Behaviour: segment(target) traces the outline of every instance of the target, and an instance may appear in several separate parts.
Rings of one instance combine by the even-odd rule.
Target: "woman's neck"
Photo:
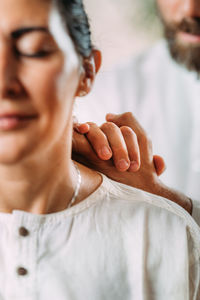
[[[34,213],[43,214],[59,211],[65,209],[73,196],[77,178],[77,173],[69,154],[59,148],[52,152],[39,157],[38,159],[33,159],[33,158],[25,162],[10,166],[0,165],[0,211],[10,213],[14,210],[23,210]]]

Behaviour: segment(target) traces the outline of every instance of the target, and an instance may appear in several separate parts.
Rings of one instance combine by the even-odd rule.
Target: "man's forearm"
[[[152,189],[151,193],[161,196],[172,201],[176,203],[185,209],[188,213],[192,215],[193,211],[193,201],[188,197],[182,193],[174,189],[168,187],[162,183],[158,184],[155,186],[153,187],[152,185]],[[199,209],[200,211],[200,207],[199,205]]]

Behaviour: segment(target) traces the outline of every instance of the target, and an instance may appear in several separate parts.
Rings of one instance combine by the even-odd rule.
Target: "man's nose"
[[[180,1],[182,2],[182,12],[184,16],[184,17],[188,18],[187,17],[193,18],[196,17],[200,17],[200,1],[198,0],[184,0]]]
[[[0,49],[0,99],[6,98],[10,98],[14,97],[20,93],[21,89],[20,83],[17,77],[17,65],[16,60],[12,52],[9,48],[3,47],[1,44]]]

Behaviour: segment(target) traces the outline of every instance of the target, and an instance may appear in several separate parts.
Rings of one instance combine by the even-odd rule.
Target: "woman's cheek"
[[[77,64],[70,65],[61,55],[56,56],[46,61],[35,61],[29,62],[30,64],[25,65],[22,73],[23,75],[24,85],[27,90],[27,93],[30,98],[30,100],[35,107],[38,112],[46,112],[46,114],[49,110],[51,114],[58,109],[69,110],[73,104],[74,96],[76,92],[78,85],[80,76],[79,65]]]
[[[21,67],[20,74],[21,80],[23,85],[26,90],[27,94],[31,99],[30,100],[37,103],[37,99],[41,105],[45,99],[56,95],[57,91],[57,85],[58,79],[61,75],[63,71],[62,60],[58,59],[55,59],[43,61],[43,58],[42,61],[28,61]]]
[[[57,97],[61,102],[65,101],[66,103],[70,105],[73,104],[76,92],[78,87],[80,75],[77,69],[73,69],[75,70],[71,70],[71,72],[66,72],[57,78],[57,89],[56,87],[57,93]]]

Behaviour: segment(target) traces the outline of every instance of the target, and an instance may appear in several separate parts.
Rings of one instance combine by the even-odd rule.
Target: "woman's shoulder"
[[[122,214],[128,213],[132,221],[132,216],[140,215],[141,218],[145,218],[150,222],[158,223],[158,225],[160,221],[163,225],[169,226],[169,223],[178,223],[185,228],[189,228],[194,236],[200,236],[200,229],[190,214],[181,207],[175,203],[169,200],[159,196],[155,195],[149,193],[126,185],[121,183],[116,182],[103,175],[103,180],[102,187],[106,196],[105,201],[106,207],[110,206],[111,210],[115,211],[115,214],[118,210]]]
[[[148,206],[161,208],[174,214],[181,215],[188,215],[188,213],[178,205],[169,200],[164,198],[144,191],[140,189],[135,188],[122,183],[117,182],[111,179],[110,179],[104,175],[102,175],[103,179],[102,188],[110,195],[108,196],[112,198],[112,200],[123,202],[127,202],[131,206],[135,204],[137,205],[141,203]]]
[[[140,227],[144,229],[144,223],[147,231],[150,229],[153,235],[157,235],[161,234],[168,238],[174,237],[174,240],[182,235],[187,239],[192,241],[193,249],[197,249],[196,253],[199,258],[200,254],[199,246],[200,242],[200,229],[192,217],[188,212],[178,205],[169,200],[159,196],[116,182],[103,175],[103,187],[107,196],[104,205],[106,206],[106,210],[109,216],[117,220],[115,222],[121,222],[130,228]]]

